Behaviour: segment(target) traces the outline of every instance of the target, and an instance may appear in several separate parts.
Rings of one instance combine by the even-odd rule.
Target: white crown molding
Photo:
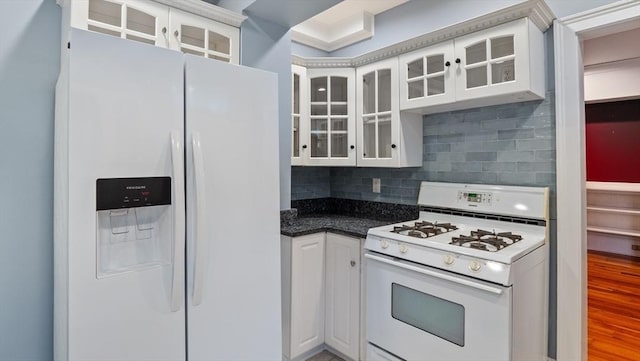
[[[467,34],[526,17],[542,31],[546,31],[551,25],[556,16],[543,0],[529,0],[522,3],[502,9],[450,26],[404,41],[358,56],[350,58],[334,58],[330,57],[320,58],[305,58],[293,55],[292,63],[312,68],[317,67],[323,68],[342,67],[357,67],[399,55],[437,43],[448,40]]]
[[[201,16],[229,25],[236,27],[240,27],[242,23],[247,17],[243,15],[215,5],[199,0],[153,0],[153,1],[197,15]]]
[[[330,52],[337,50],[341,48],[372,37],[374,33],[374,22],[375,16],[367,12],[363,12],[355,16],[344,20],[338,24],[334,24],[330,29],[323,29],[319,32],[318,29],[309,29],[309,31],[299,26],[295,27],[291,29],[291,40],[312,47],[325,51]],[[310,33],[314,30],[315,34]]]

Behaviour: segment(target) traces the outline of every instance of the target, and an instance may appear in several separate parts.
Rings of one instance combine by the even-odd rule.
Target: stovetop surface
[[[369,230],[368,237],[372,236],[380,239],[411,244],[422,247],[436,249],[454,254],[459,254],[487,260],[509,264],[544,244],[546,237],[546,227],[542,226],[483,219],[422,211],[418,219],[414,221],[403,222],[395,224],[373,228]],[[451,244],[453,237],[470,236],[471,232],[479,230],[498,233],[508,232],[519,235],[523,238],[495,252]],[[432,223],[450,223],[458,229],[424,238],[419,238],[392,232],[395,226],[411,226],[420,221],[426,221]]]

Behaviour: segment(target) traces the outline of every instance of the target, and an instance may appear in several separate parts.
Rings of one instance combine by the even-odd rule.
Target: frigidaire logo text
[[[126,186],[126,189],[130,190],[145,189],[146,189],[146,186],[144,185],[139,185],[135,186]]]

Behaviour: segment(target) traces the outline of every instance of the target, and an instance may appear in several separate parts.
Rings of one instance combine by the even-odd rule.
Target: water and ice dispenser
[[[146,178],[119,178],[97,179],[96,183],[97,237],[97,277],[101,278],[120,273],[171,264],[172,255],[172,230],[171,177],[148,177]]]

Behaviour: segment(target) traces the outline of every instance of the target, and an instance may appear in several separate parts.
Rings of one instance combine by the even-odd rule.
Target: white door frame
[[[586,236],[586,202],[585,183],[586,179],[584,98],[583,81],[582,40],[632,29],[640,26],[640,0],[624,0],[554,21],[554,39],[556,103],[557,201],[557,341],[557,360],[587,360],[587,317]]]

